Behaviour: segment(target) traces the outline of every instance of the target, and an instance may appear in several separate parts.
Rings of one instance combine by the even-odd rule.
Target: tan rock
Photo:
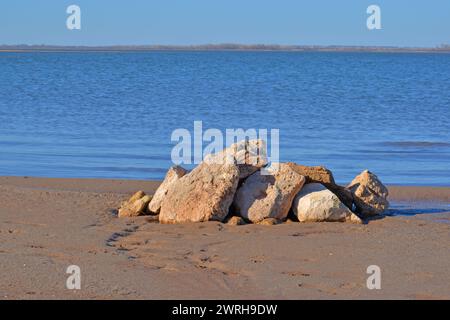
[[[236,226],[240,225],[244,225],[246,224],[245,220],[241,217],[237,216],[232,216],[227,222],[228,225]]]
[[[122,206],[122,207],[118,209],[118,216],[119,218],[130,217],[134,217],[140,215],[138,214],[129,208],[125,206]]]
[[[350,189],[353,194],[354,202],[356,207],[356,211],[363,216],[368,217],[380,214],[389,208],[389,203],[387,199],[388,195],[388,190],[381,182],[376,175],[367,170],[365,170],[352,181],[347,188]]]
[[[258,222],[257,223],[257,224],[262,225],[267,225],[267,226],[280,224],[283,221],[278,219],[272,218],[266,218]]]
[[[133,205],[136,211],[142,213],[142,214],[146,214],[148,213],[147,208],[149,203],[152,199],[152,196],[148,195],[146,195],[140,199],[136,200]]]
[[[285,164],[279,164],[278,170],[268,169],[269,175],[262,175],[259,171],[249,176],[238,190],[234,199],[233,206],[239,213],[242,217],[255,223],[263,220],[267,218],[285,219],[287,216],[295,196],[303,186],[305,179],[303,176],[297,173],[289,166]]]
[[[179,179],[187,174],[187,170],[179,166],[172,166],[168,171],[163,182],[158,188],[153,196],[151,201],[148,206],[149,212],[153,214],[159,214],[162,203],[167,193],[169,188],[175,184]]]
[[[145,192],[139,191],[132,196],[129,200],[123,203],[121,207],[118,211],[118,218],[127,217],[134,217],[147,214],[147,207],[152,198],[151,196],[145,195]]]
[[[224,163],[235,164],[238,166],[240,174],[240,179],[244,179],[264,166],[268,164],[267,153],[267,147],[265,141],[261,140],[243,140],[236,143],[216,154],[209,155],[205,157],[205,162],[222,164]]]
[[[136,193],[131,196],[129,200],[127,200],[127,202],[132,203],[139,199],[143,198],[146,195],[144,191],[137,191]]]
[[[341,222],[348,221],[358,223],[362,223],[362,221],[344,205],[336,195],[321,184],[317,183],[311,183],[305,185],[302,189],[296,196],[293,202],[293,211],[301,223],[302,222],[314,222],[329,221],[331,222],[336,221]]]
[[[165,198],[161,206],[159,218],[161,223],[170,223],[201,222],[210,220],[223,221],[228,214],[229,208],[232,202],[239,180],[239,168],[234,164],[223,163],[225,164],[208,163],[204,161],[189,173],[182,177],[169,189]]]
[[[323,185],[336,194],[343,203],[351,210],[353,206],[353,197],[351,191],[343,187],[336,184],[333,175],[331,171],[326,168],[322,166],[304,166],[291,162],[287,164],[292,167],[296,172],[304,176],[306,180],[305,182],[306,184],[313,183],[319,183]]]
[[[287,163],[287,165],[294,169],[298,173],[305,177],[305,184],[314,183],[320,183],[324,185],[331,184],[335,184],[335,181],[332,172],[326,168],[322,166],[307,166],[301,165],[291,162]]]

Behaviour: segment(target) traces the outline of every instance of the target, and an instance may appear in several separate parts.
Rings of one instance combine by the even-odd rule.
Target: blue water
[[[368,167],[386,183],[426,185],[450,185],[450,55],[442,54],[243,52],[151,52],[147,53],[0,53],[0,175],[68,177],[160,179],[171,164],[170,153],[174,143],[170,140],[172,131],[177,128],[193,129],[194,120],[203,120],[203,128],[280,128],[280,160],[289,160],[308,165],[325,165],[333,171],[338,182],[346,183],[362,170]]]

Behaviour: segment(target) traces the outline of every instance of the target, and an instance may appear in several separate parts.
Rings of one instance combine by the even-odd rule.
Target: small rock
[[[146,195],[144,191],[138,191],[134,194],[133,194],[127,202],[132,203],[142,198]]]
[[[147,214],[147,207],[152,198],[151,196],[147,195],[142,191],[139,191],[133,195],[129,200],[123,203],[121,207],[118,211],[118,218],[127,217],[134,217]]]
[[[291,224],[298,223],[298,221],[291,218],[289,218],[284,222],[287,224]]]
[[[311,183],[305,185],[295,198],[293,204],[293,210],[300,222],[306,222],[337,221],[341,222],[348,221],[358,223],[362,223],[361,219],[349,210],[349,208],[344,205],[335,194],[319,183]]]
[[[276,225],[281,223],[282,221],[278,219],[272,218],[266,218],[261,221],[257,222],[257,224],[262,225]]]
[[[227,224],[233,226],[244,225],[246,224],[245,220],[241,217],[237,216],[233,216],[228,220]]]

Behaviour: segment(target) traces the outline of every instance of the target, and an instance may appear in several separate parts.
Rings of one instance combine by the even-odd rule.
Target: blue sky
[[[1,0],[0,5],[0,44],[50,44],[73,45],[154,44],[176,44],[239,43],[252,44],[256,43],[275,44],[320,45],[384,45],[407,46],[434,46],[444,43],[450,44],[450,0],[444,0],[338,0],[167,0]],[[66,8],[72,4],[80,5],[82,12],[82,30],[69,31],[66,27]],[[381,6],[382,22],[382,30],[369,31],[366,27],[367,7],[372,4]]]

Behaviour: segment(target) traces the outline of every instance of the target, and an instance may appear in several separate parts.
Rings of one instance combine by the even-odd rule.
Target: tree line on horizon
[[[450,52],[450,44],[444,44],[434,47],[409,47],[387,46],[353,46],[331,45],[326,46],[318,45],[289,45],[267,44],[228,44],[223,44],[186,45],[117,45],[95,46],[77,45],[79,46],[53,45],[44,45],[46,44],[34,45],[23,44],[15,45],[0,45],[0,50],[5,51],[146,51],[179,50],[240,50],[263,51],[352,51],[375,52]]]

